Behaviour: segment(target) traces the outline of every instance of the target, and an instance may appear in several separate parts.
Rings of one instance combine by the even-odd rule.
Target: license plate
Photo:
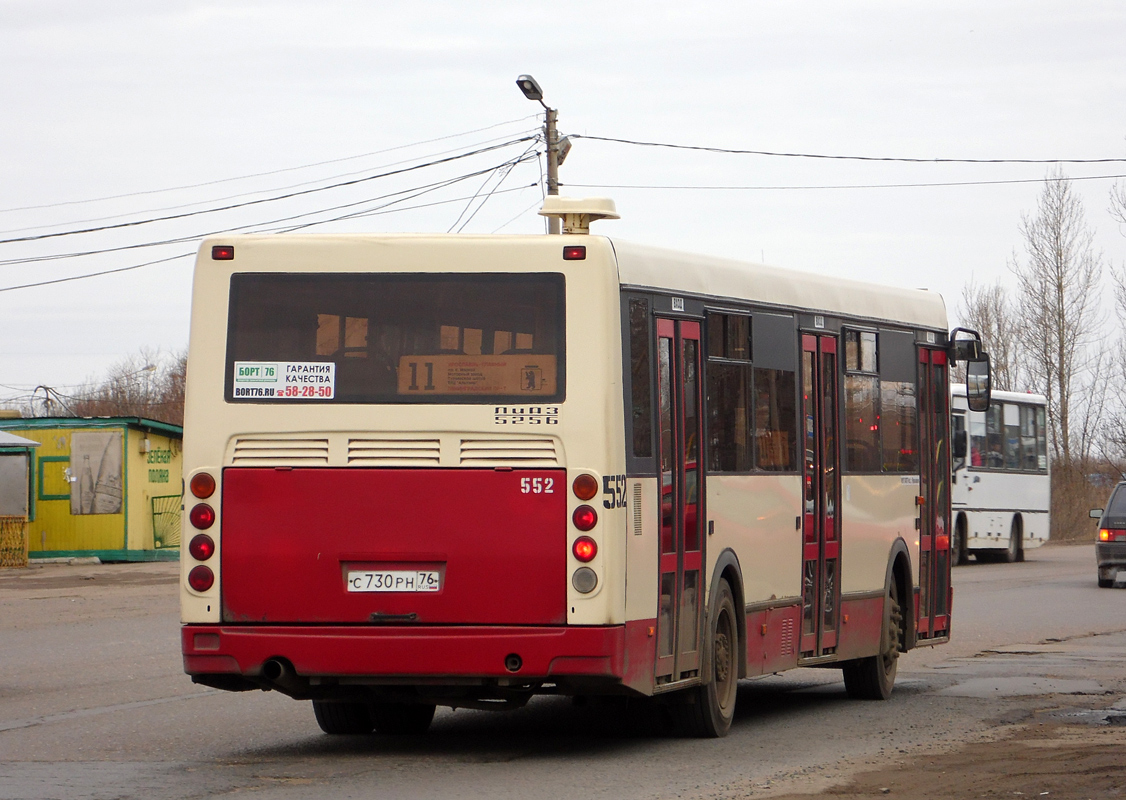
[[[347,572],[347,592],[438,592],[441,588],[440,572],[436,570],[355,570]]]

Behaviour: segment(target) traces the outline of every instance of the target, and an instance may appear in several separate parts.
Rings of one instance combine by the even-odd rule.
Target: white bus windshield
[[[228,402],[391,403],[482,403],[563,400],[565,390],[564,277],[558,274],[308,274],[238,273],[231,277],[225,396]]]

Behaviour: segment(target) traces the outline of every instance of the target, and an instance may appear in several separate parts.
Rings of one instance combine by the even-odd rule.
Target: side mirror
[[[958,460],[965,460],[967,453],[967,444],[964,435],[954,437],[952,444],[953,457]]]
[[[1102,509],[1091,509],[1089,513],[1090,518],[1098,520],[1102,518]]]
[[[980,412],[989,410],[991,398],[991,368],[988,354],[982,353],[978,358],[967,362],[966,367],[967,395],[967,405],[971,411]]]

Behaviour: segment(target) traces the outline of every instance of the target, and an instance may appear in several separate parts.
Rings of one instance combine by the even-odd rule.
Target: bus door
[[[839,622],[839,516],[840,478],[837,428],[838,418],[837,338],[829,335],[802,335],[802,407],[804,456],[803,460],[802,571],[802,622],[800,649],[803,659],[833,653],[837,645]]]
[[[660,498],[659,606],[657,616],[657,653],[655,675],[657,683],[668,683],[697,676],[700,662],[700,635],[703,611],[703,480],[700,452],[702,437],[702,395],[700,375],[700,324],[696,322],[659,318],[657,322],[660,455],[662,484]]]
[[[949,522],[950,507],[949,484],[951,475],[949,445],[949,389],[947,379],[947,356],[944,350],[919,348],[919,433],[921,446],[919,508],[919,594],[916,608],[918,637],[924,639],[948,635],[950,608],[950,547]]]

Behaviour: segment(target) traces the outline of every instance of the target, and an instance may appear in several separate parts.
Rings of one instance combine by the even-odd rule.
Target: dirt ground
[[[815,794],[791,794],[775,796],[772,800],[805,800],[815,797],[849,800],[885,797],[936,800],[978,798],[1053,798],[1094,800],[1126,797],[1126,725],[1105,723],[1065,724],[1033,721],[994,741],[974,744],[958,751],[911,758],[893,766],[861,773],[846,784]]]

